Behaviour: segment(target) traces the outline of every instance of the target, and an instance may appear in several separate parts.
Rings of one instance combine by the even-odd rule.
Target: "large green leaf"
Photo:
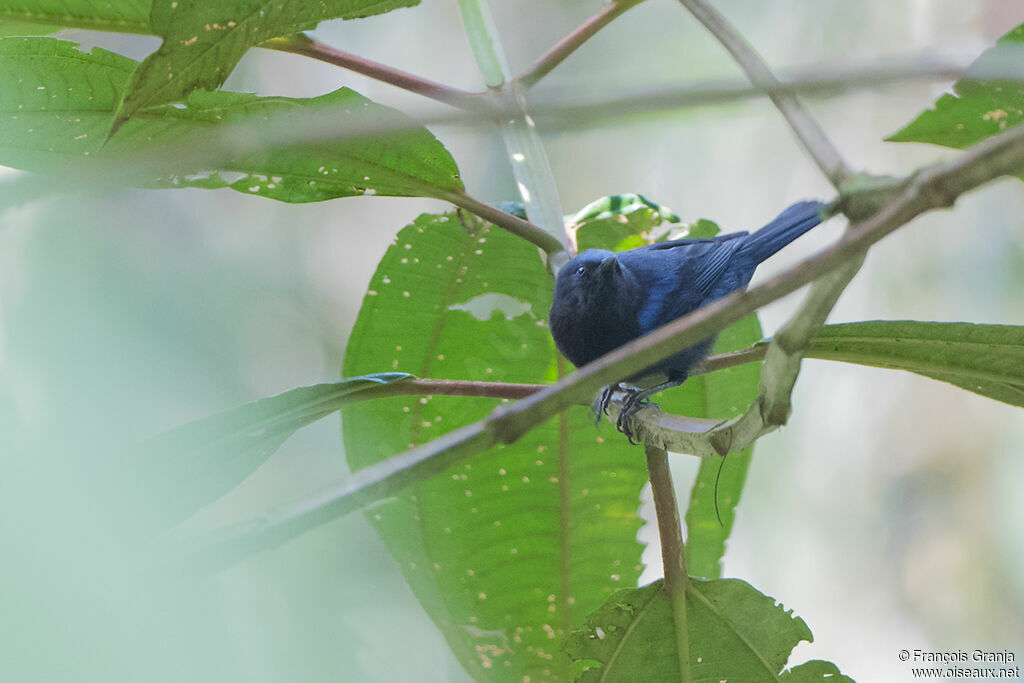
[[[149,33],[149,16],[151,0],[0,0],[0,23],[19,22],[132,33]]]
[[[88,172],[94,159],[132,161],[197,145],[227,127],[302,113],[331,112],[334,122],[350,122],[356,132],[367,121],[408,123],[402,114],[374,103],[346,88],[315,98],[258,97],[241,93],[196,91],[185,106],[165,106],[151,109],[126,124],[117,137],[103,145],[105,133],[122,91],[136,62],[98,48],[89,53],[77,50],[74,43],[47,38],[10,38],[0,40],[0,163],[27,170]],[[462,189],[457,167],[448,152],[425,128],[403,126],[403,131],[273,147],[218,163],[214,169],[200,165],[163,176],[122,170],[124,182],[146,187],[223,187],[289,202],[307,202],[368,193],[397,196],[429,196]]]
[[[782,672],[793,648],[801,641],[812,641],[812,635],[804,621],[746,583],[737,579],[704,581],[691,579],[686,598],[686,613],[692,681],[740,681],[747,683],[778,681],[781,675],[792,681],[831,681],[853,683],[829,663],[815,662]],[[566,643],[567,652],[583,672],[580,680],[610,683],[621,681],[680,681],[673,613],[662,581],[641,588],[625,590],[615,594],[598,610],[588,617],[584,628],[573,633]]]
[[[559,650],[559,638],[617,588],[636,584],[640,571],[641,545],[637,542],[639,493],[647,478],[642,451],[617,434],[603,439],[586,409],[579,406],[551,420],[512,444],[481,454],[433,479],[417,483],[367,514],[397,558],[413,590],[472,676],[488,681],[566,680],[568,664]],[[469,217],[451,214],[442,216],[424,215],[401,231],[377,268],[349,342],[344,365],[346,375],[381,368],[408,371],[424,377],[526,382],[552,381],[556,376],[556,354],[545,320],[551,297],[551,281],[532,245]],[[360,469],[486,416],[497,404],[494,400],[437,396],[386,399],[347,406],[342,412],[346,455],[353,469]]]
[[[118,109],[117,124],[148,107],[182,100],[195,89],[213,90],[221,86],[247,49],[267,40],[314,28],[322,20],[360,18],[418,4],[418,0],[237,0],[154,0],[150,16],[150,23],[155,33],[163,38],[162,46],[144,61],[134,74]]]
[[[148,440],[139,446],[130,464],[138,488],[162,523],[172,523],[187,517],[231,490],[253,472],[299,429],[336,411],[362,392],[409,379],[408,373],[386,373],[348,378],[337,382],[298,388],[187,424]],[[166,499],[153,507],[153,492],[166,493]]]
[[[1024,326],[993,325],[907,321],[872,321],[824,326],[812,339],[806,355],[812,358],[843,361],[884,368],[905,370],[953,384],[969,391],[1010,404],[1024,407]]]
[[[923,112],[913,121],[886,140],[899,142],[925,142],[956,148],[964,148],[1024,121],[1024,87],[1020,81],[980,76],[976,74],[997,73],[1014,64],[1019,64],[1024,50],[1024,25],[1020,25],[1001,37],[995,46],[985,52],[968,68],[967,75],[953,85],[954,94],[944,94],[935,102],[934,109]]]

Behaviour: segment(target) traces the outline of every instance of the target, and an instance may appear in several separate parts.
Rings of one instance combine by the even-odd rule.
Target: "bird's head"
[[[622,267],[616,255],[610,251],[591,248],[568,262],[559,272],[556,279],[556,299],[574,299],[579,300],[604,296],[613,291],[622,276]]]

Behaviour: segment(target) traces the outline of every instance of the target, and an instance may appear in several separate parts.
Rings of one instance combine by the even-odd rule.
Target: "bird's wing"
[[[743,242],[749,236],[749,232],[736,232],[712,238],[682,239],[653,244],[642,249],[652,252],[667,251],[670,259],[660,259],[662,269],[666,265],[664,260],[670,260],[676,264],[677,274],[690,281],[682,283],[702,298],[714,294],[715,286],[726,271],[732,258]]]
[[[638,315],[638,321],[642,330],[648,331],[695,310],[704,304],[746,284],[752,275],[754,268],[735,263],[734,257],[748,233],[733,233],[719,238],[678,240],[659,244],[625,253],[631,255],[624,263],[643,284],[647,297]]]
[[[734,256],[743,243],[743,239],[730,239],[719,243],[702,255],[697,268],[696,278],[692,286],[704,300],[712,297],[717,298],[723,295],[719,290],[718,286],[726,273],[731,271],[734,264]],[[745,237],[747,233],[742,233],[740,237]]]

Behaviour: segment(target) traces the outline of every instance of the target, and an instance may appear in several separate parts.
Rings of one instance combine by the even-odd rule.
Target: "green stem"
[[[503,120],[500,124],[502,135],[525,210],[530,221],[539,226],[560,244],[560,252],[549,251],[551,269],[555,273],[568,259],[568,240],[556,184],[546,153],[533,120],[526,111],[524,99],[519,99],[521,115]],[[513,85],[513,90],[519,89]]]
[[[516,82],[509,83],[508,71],[496,32],[493,27],[485,0],[458,0],[458,5],[474,57],[486,82],[493,92],[498,108],[515,114],[502,114],[498,121],[520,196],[530,221],[553,237],[561,245],[559,250],[544,249],[550,255],[549,266],[555,272],[568,260],[568,241],[563,222],[563,215],[553,174],[534,122],[528,113],[523,88]]]
[[[686,597],[689,585],[685,557],[685,549],[682,538],[680,518],[666,450],[645,444],[645,453],[657,518],[665,578],[664,586],[669,598],[673,614],[680,673],[679,681],[691,683],[693,679],[690,664]]]
[[[508,71],[487,6],[483,3],[487,0],[456,0],[471,49],[483,77],[488,87],[497,88],[507,80]]]

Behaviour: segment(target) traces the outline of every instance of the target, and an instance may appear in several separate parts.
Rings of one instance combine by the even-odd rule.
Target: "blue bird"
[[[578,368],[627,343],[749,284],[757,265],[821,222],[826,205],[813,200],[793,204],[756,233],[738,232],[707,239],[683,239],[653,244],[618,253],[596,249],[587,250],[567,263],[557,274],[553,302],[549,315],[550,330],[559,350]],[[632,440],[627,421],[652,394],[681,384],[708,355],[716,339],[713,335],[625,379],[627,395],[616,426]],[[613,389],[607,386],[594,404],[598,418],[604,412]]]

